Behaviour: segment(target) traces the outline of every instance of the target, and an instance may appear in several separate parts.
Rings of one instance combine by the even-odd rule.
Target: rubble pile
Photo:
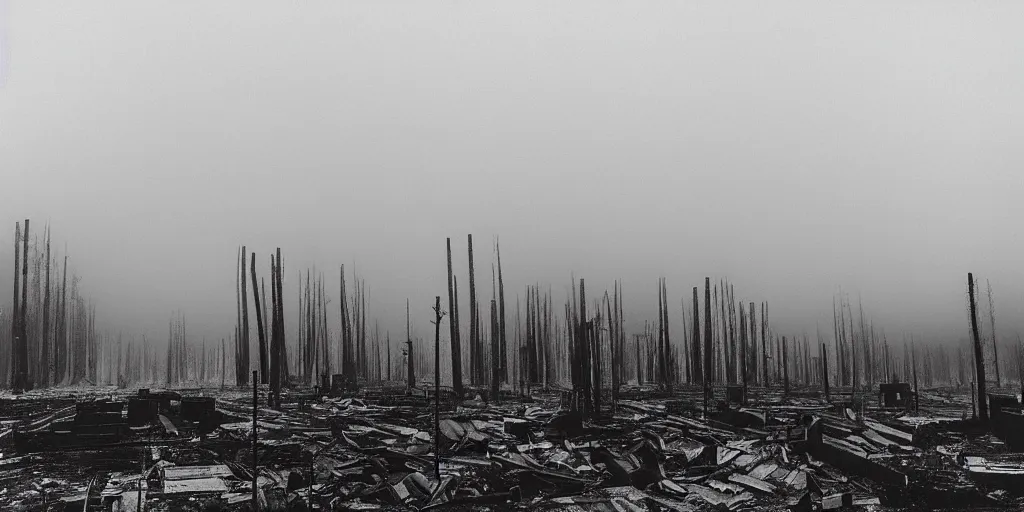
[[[0,414],[0,507],[4,510],[252,510],[254,499],[260,510],[472,510],[529,509],[552,510],[893,510],[983,507],[1018,509],[1024,505],[1024,455],[1011,452],[1005,420],[1019,414],[1019,401],[1000,401],[990,429],[970,419],[970,398],[951,389],[921,392],[915,413],[908,402],[894,409],[885,397],[822,396],[815,390],[796,390],[787,396],[776,390],[751,390],[746,404],[711,399],[705,408],[701,389],[666,391],[633,386],[594,420],[568,408],[566,393],[555,390],[488,403],[482,390],[468,400],[442,399],[439,412],[430,389],[376,388],[348,396],[321,396],[314,390],[294,389],[284,393],[278,410],[257,403],[254,455],[252,390],[140,390],[136,393],[106,388],[60,396],[32,395],[2,399]]]

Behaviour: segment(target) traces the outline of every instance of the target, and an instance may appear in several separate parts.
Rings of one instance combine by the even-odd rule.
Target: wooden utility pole
[[[971,325],[974,347],[977,378],[977,395],[979,415],[983,422],[988,422],[988,407],[985,389],[986,384],[983,354],[978,327],[974,280],[972,273],[968,273],[968,279]]]
[[[455,284],[452,265],[451,246],[451,240],[447,237],[448,296],[449,294],[449,315],[450,337],[452,364],[452,380],[453,390],[458,400],[463,396],[461,369],[461,354],[459,334],[459,325],[458,308],[455,296]]]

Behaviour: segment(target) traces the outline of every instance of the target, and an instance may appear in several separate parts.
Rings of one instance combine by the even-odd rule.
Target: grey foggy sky
[[[29,217],[36,232],[48,218],[106,327],[165,337],[167,317],[178,308],[188,317],[191,335],[229,336],[235,319],[234,258],[238,244],[257,251],[261,275],[268,275],[267,253],[279,245],[286,261],[286,308],[294,328],[296,272],[314,264],[324,271],[336,307],[339,264],[354,265],[370,287],[371,309],[393,333],[404,329],[404,298],[412,297],[418,335],[431,336],[427,321],[434,294],[446,298],[444,238],[451,235],[463,301],[468,304],[465,234],[475,233],[480,295],[490,299],[491,237],[500,236],[510,301],[529,282],[550,283],[560,304],[571,273],[586,278],[591,297],[623,278],[628,321],[654,317],[656,279],[667,275],[674,332],[680,332],[679,299],[706,276],[731,278],[743,300],[768,301],[778,333],[814,332],[816,320],[831,337],[831,295],[838,285],[863,297],[866,310],[892,339],[904,330],[949,339],[966,337],[966,272],[993,281],[999,330],[1005,339],[1024,326],[1022,163],[1024,5],[1018,2],[485,2],[180,2],[12,2],[0,4],[0,174],[0,242],[0,302],[10,301],[13,223]]]

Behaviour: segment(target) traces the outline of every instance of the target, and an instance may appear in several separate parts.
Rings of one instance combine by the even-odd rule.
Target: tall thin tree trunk
[[[461,363],[461,352],[459,334],[459,320],[457,299],[455,293],[456,288],[452,266],[451,245],[450,238],[447,238],[447,256],[448,278],[449,310],[450,339],[452,363],[452,381],[453,389],[457,399],[461,399],[463,395]]]
[[[508,382],[508,377],[507,362],[508,358],[507,353],[506,323],[505,302],[500,251],[500,242],[496,240],[497,263],[498,269],[498,292],[499,308],[498,312],[499,320],[499,350],[500,379],[503,382]]]
[[[743,387],[743,401],[745,405],[748,387],[747,346],[747,341],[746,316],[744,311],[742,301],[739,305],[740,347],[740,368],[742,376],[741,382]]]
[[[45,372],[41,381],[42,386],[51,386],[53,383],[53,367],[51,335],[50,330],[51,290],[50,272],[51,268],[50,237],[49,231],[47,231],[46,238],[46,248],[45,293],[43,301],[43,319],[41,343],[42,343],[42,357],[41,366]]]
[[[789,381],[788,347],[787,336],[782,336],[782,363],[783,373],[784,395],[788,395],[790,390]]]
[[[263,322],[264,318],[260,300],[259,285],[257,278],[256,268],[256,256],[254,252],[251,255],[250,273],[251,274],[253,294],[255,309],[261,358],[261,367],[263,362],[267,357],[267,340]],[[275,356],[269,363],[271,378],[276,378],[276,373],[274,370],[277,361]],[[271,386],[271,393],[274,394],[275,387]],[[267,297],[264,296],[264,302]]]
[[[241,246],[236,261],[236,291],[237,309],[236,340],[236,383],[239,387],[248,385],[249,357],[248,347],[243,343],[242,326],[242,290],[245,280],[244,268],[242,267],[243,255]]]
[[[977,379],[977,395],[979,415],[982,421],[988,422],[988,407],[985,389],[986,385],[985,378],[985,372],[983,354],[978,326],[974,279],[972,273],[968,273],[969,300],[970,302],[970,318],[974,347]]]
[[[992,341],[994,360],[994,364],[996,383],[996,388],[1001,387],[1001,377],[998,353],[998,346],[994,320],[994,304],[992,296],[992,289],[989,280],[986,279],[990,321]]]
[[[702,350],[700,324],[700,314],[698,300],[698,287],[693,287],[693,313],[692,317],[693,325],[693,333],[691,338],[692,352],[691,360],[692,376],[691,383],[705,385],[704,379]]]
[[[21,273],[20,268],[21,263],[20,252],[21,232],[20,223],[16,223],[16,228],[14,241],[15,251],[15,267],[13,293],[13,302],[11,319],[11,336],[9,364],[7,365],[10,370],[11,380],[10,384],[13,389],[17,391],[22,390],[23,384],[19,379],[19,362],[18,355],[20,348],[20,325],[19,286]]]
[[[344,265],[341,265],[340,270],[341,323],[342,325],[342,368],[343,378],[348,386],[355,382],[354,372],[352,335],[347,302],[347,294],[346,290]],[[407,317],[408,315],[408,303],[407,305]],[[406,340],[409,341],[411,346],[411,340]]]
[[[471,383],[476,384],[482,383],[481,373],[481,354],[479,326],[478,307],[476,300],[475,279],[475,268],[473,256],[472,234],[468,234],[468,241],[469,290],[470,294],[470,344],[471,370]]]
[[[26,390],[32,388],[28,378],[28,346],[29,342],[28,338],[27,305],[28,271],[28,242],[30,234],[29,223],[29,219],[26,219],[24,223],[22,258],[21,300],[20,303],[21,310],[19,322],[19,334],[20,338],[18,354],[18,380],[19,384],[15,390]]]
[[[496,300],[492,299],[490,306],[491,318],[491,332],[490,341],[491,355],[491,380],[490,384],[491,390],[491,401],[495,403],[499,402],[499,388],[500,376],[499,359],[500,343],[498,313]]]
[[[711,399],[711,379],[714,373],[711,373],[712,359],[711,345],[712,339],[712,327],[711,320],[712,310],[710,277],[705,277],[705,291],[704,350],[705,404]],[[706,413],[707,405],[705,405],[705,414]]]
[[[671,392],[673,382],[675,375],[670,337],[667,289],[667,278],[662,278],[661,294],[663,311],[662,315],[664,320],[664,351],[662,357],[664,358],[666,367],[666,387]]]
[[[658,379],[658,384],[660,388],[664,388],[667,382],[666,367],[665,369],[666,362],[664,356],[665,350],[665,329],[664,308],[662,290],[662,279],[659,279],[657,287],[658,301],[658,353],[659,355],[657,363]]]

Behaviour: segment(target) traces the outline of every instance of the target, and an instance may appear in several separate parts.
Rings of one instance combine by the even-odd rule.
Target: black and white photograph
[[[0,512],[310,512],[315,511],[878,512],[1024,509],[1024,3],[999,0],[812,1],[808,0],[308,0],[0,0]]]

